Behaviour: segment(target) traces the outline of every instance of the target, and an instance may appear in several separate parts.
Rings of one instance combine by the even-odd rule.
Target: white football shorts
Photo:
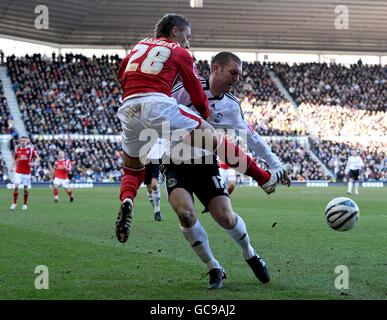
[[[146,156],[159,137],[170,140],[171,135],[177,137],[186,135],[201,125],[202,118],[185,106],[179,105],[175,99],[160,93],[149,93],[129,96],[124,100],[123,104],[118,111],[118,117],[121,123],[122,129],[122,146],[123,150],[129,157],[146,159]]]
[[[25,174],[15,173],[14,178],[14,184],[22,185],[23,186],[27,186],[29,189],[31,186],[31,174]]]
[[[233,182],[235,183],[236,181],[236,172],[235,170],[231,168],[227,169],[219,168],[219,171],[221,176],[224,183]]]
[[[55,177],[53,183],[53,184],[59,186],[57,187],[63,186],[65,188],[70,188],[70,186],[69,179],[63,179]]]

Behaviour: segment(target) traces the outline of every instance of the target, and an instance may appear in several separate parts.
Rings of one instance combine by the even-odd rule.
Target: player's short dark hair
[[[223,51],[225,52],[221,52],[214,56],[211,61],[211,72],[214,64],[219,64],[222,68],[222,70],[231,59],[241,65],[242,63],[241,59],[238,56],[231,52],[229,52]]]
[[[172,29],[176,26],[179,30],[183,30],[188,27],[191,28],[191,24],[189,20],[183,16],[172,13],[167,13],[158,21],[155,27],[154,33],[156,38],[165,37],[169,37]]]
[[[18,139],[27,139],[28,141],[28,137],[26,136],[22,136]]]

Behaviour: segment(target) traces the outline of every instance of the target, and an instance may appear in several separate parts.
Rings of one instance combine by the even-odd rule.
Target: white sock
[[[245,260],[247,260],[256,255],[256,253],[253,247],[251,246],[249,236],[247,231],[246,226],[242,218],[236,214],[236,223],[233,229],[229,230],[226,229],[227,233],[235,240],[242,249],[242,254]]]
[[[151,204],[152,208],[154,208],[153,196],[153,192],[151,193],[150,194],[147,190],[147,193],[148,199]]]
[[[352,191],[353,183],[354,182],[350,181],[348,183],[348,192],[351,193]]]
[[[216,268],[221,268],[220,264],[214,257],[209,246],[208,236],[207,236],[206,232],[198,219],[197,222],[190,228],[185,228],[180,225],[180,228],[191,247],[197,255],[207,266],[209,270]]]
[[[355,193],[359,193],[359,182],[357,182],[359,181],[355,182]]]
[[[159,212],[160,210],[160,189],[158,186],[157,190],[152,192],[152,196],[153,202],[154,213]]]

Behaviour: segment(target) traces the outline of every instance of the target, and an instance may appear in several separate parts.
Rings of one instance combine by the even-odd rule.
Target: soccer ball
[[[360,213],[358,205],[350,198],[343,197],[335,198],[328,203],[325,210],[325,218],[328,225],[333,229],[337,231],[346,231],[352,229],[357,223],[359,219]]]

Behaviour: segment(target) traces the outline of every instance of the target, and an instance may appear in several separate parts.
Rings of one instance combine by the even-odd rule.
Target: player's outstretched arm
[[[178,55],[178,62],[177,67],[183,83],[184,87],[188,93],[191,99],[192,103],[203,118],[207,119],[210,113],[208,103],[208,99],[198,78],[195,73],[194,68],[194,62],[187,50],[180,48]]]

